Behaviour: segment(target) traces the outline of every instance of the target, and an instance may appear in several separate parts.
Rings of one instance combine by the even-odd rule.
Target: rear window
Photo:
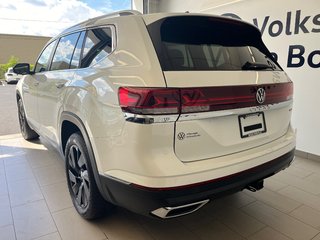
[[[267,70],[282,70],[274,59],[261,40],[261,34],[255,27],[236,21],[212,17],[192,16],[178,16],[176,17],[170,17],[159,20],[147,26],[151,38],[156,50],[163,71],[173,71],[222,70],[253,70],[247,66],[255,63],[259,64],[260,69]],[[261,66],[270,66],[270,68],[261,68]]]

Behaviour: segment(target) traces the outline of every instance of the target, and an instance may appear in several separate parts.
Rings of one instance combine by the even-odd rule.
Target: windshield
[[[263,43],[259,31],[254,27],[244,23],[227,19],[213,17],[193,16],[176,16],[162,19],[148,25],[147,27],[158,56],[163,71],[172,71],[223,70],[264,70],[269,71],[281,69]]]

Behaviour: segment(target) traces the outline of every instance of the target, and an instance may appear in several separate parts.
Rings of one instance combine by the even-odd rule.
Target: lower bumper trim
[[[107,201],[137,213],[148,216],[152,215],[162,218],[167,218],[181,216],[197,210],[204,205],[210,200],[215,199],[243,190],[249,186],[273,175],[289,166],[294,158],[294,154],[295,148],[289,152],[275,159],[268,162],[241,172],[214,179],[209,181],[174,187],[166,188],[154,188],[146,187],[134,184],[125,184],[112,178],[100,175],[101,188]]]
[[[188,204],[174,207],[162,207],[155,210],[150,213],[152,214],[163,219],[166,218],[172,218],[181,216],[186,215],[192,213],[196,211],[206,204],[211,200],[208,199],[206,200],[205,200]]]

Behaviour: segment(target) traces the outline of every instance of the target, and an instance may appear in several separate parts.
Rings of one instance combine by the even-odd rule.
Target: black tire
[[[111,209],[111,204],[105,201],[101,195],[95,181],[92,168],[90,162],[88,151],[82,136],[80,133],[75,133],[70,136],[67,142],[66,146],[65,155],[66,171],[67,183],[69,191],[73,204],[77,211],[83,218],[88,219],[94,219],[103,216],[107,210]]]
[[[31,129],[28,123],[25,113],[23,104],[22,99],[19,99],[18,102],[18,114],[19,122],[21,133],[24,139],[27,140],[31,140],[39,138],[39,136],[35,131]]]

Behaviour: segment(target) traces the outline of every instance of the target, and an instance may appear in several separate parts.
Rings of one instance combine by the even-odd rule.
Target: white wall
[[[143,13],[143,0],[132,0],[132,9],[135,10],[139,11],[139,12]]]
[[[144,2],[146,2],[148,6],[146,7],[146,11],[148,11],[150,13],[154,12],[158,12],[159,6],[160,1],[156,0],[148,0]],[[132,9],[135,10],[136,10],[142,13],[144,12],[144,5],[143,7],[144,1],[142,0],[132,0]]]
[[[275,0],[199,0],[195,1],[187,0],[159,0],[158,9],[159,12],[197,12],[212,13],[220,15],[228,13],[232,13],[251,23],[256,23],[262,31],[263,39],[270,51],[277,53],[279,62],[291,78],[295,85],[294,108],[292,120],[294,127],[298,129],[297,142],[297,149],[303,151],[314,154],[320,155],[320,0],[285,0],[281,1]],[[289,57],[289,50],[290,46],[293,54],[299,54],[299,48],[305,50],[300,59],[297,57]]]

